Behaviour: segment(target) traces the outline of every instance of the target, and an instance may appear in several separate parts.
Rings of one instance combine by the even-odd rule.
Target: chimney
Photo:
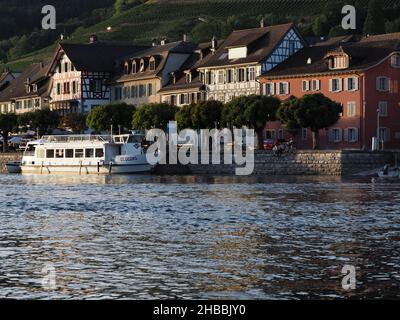
[[[170,75],[172,84],[175,84],[176,82],[176,77],[175,72],[171,72]]]
[[[264,28],[265,26],[265,19],[263,16],[260,21],[260,28]]]
[[[98,40],[98,38],[96,34],[92,34],[89,39],[89,43],[92,44],[96,43]]]
[[[217,45],[217,40],[215,36],[214,35],[211,41],[211,51],[214,53],[216,51],[218,44]]]

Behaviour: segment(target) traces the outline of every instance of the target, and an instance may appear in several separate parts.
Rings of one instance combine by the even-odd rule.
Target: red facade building
[[[284,101],[292,96],[300,97],[306,94],[321,93],[333,100],[343,104],[343,115],[337,124],[320,132],[320,139],[321,147],[325,149],[360,149],[366,147],[370,149],[372,145],[372,138],[377,136],[379,127],[379,136],[385,149],[400,149],[400,96],[399,92],[400,70],[400,33],[366,37],[356,42],[351,38],[334,39],[328,42],[305,48],[264,75],[258,77],[261,84],[261,94],[268,95],[275,95]],[[279,122],[268,123],[265,133],[265,138],[280,139],[288,139],[293,136],[299,149],[308,149],[312,147],[312,139],[311,132],[304,128],[294,135],[287,133]]]

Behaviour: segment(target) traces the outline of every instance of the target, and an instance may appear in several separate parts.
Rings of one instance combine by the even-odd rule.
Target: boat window
[[[64,158],[64,149],[57,149],[56,152],[56,158]]]
[[[104,157],[104,150],[102,149],[96,149],[96,158],[100,158]]]
[[[85,158],[93,158],[94,154],[94,149],[85,149]]]
[[[37,157],[40,158],[45,158],[45,150],[43,149],[39,149],[37,152]]]
[[[68,158],[73,158],[74,156],[74,150],[72,149],[66,149],[65,152],[65,157]]]
[[[133,136],[129,136],[129,138],[128,142],[131,143],[141,143],[143,140],[143,136],[134,135],[136,136],[131,135]]]
[[[53,149],[50,149],[46,150],[46,158],[54,158],[55,153]]]
[[[75,152],[75,158],[83,158],[84,154],[84,150],[82,149],[76,149]]]

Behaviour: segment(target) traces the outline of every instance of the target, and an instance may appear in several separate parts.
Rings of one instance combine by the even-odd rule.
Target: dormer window
[[[25,87],[26,89],[26,93],[30,93],[31,91],[31,86],[30,85],[26,85]]]
[[[135,60],[132,62],[132,74],[136,74],[137,72],[137,64]]]
[[[34,84],[32,87],[33,92],[37,92],[37,84]]]
[[[192,76],[191,72],[187,72],[186,75],[186,83],[191,83],[192,81]]]
[[[141,59],[140,64],[140,72],[144,72],[145,70],[145,60],[143,59]]]
[[[392,67],[396,68],[400,68],[400,54],[397,54],[393,55],[391,59],[391,63]]]
[[[246,58],[247,56],[248,51],[247,46],[242,46],[244,47],[240,47],[228,48],[228,56],[229,60],[236,59]]]
[[[337,56],[333,56],[329,57],[328,62],[328,66],[330,70],[336,70],[347,69],[349,66],[349,57],[346,55],[335,55]]]
[[[127,76],[130,72],[130,67],[128,62],[125,62],[124,67],[124,72]]]
[[[156,61],[155,57],[151,57],[149,61],[149,67],[150,71],[155,71],[156,69]]]

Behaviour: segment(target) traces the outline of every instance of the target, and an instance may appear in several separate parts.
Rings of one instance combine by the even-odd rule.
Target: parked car
[[[283,139],[266,139],[268,140],[264,140],[264,150],[268,151],[272,151],[274,147],[274,146],[278,146],[283,144],[286,143],[287,143],[287,141]]]

